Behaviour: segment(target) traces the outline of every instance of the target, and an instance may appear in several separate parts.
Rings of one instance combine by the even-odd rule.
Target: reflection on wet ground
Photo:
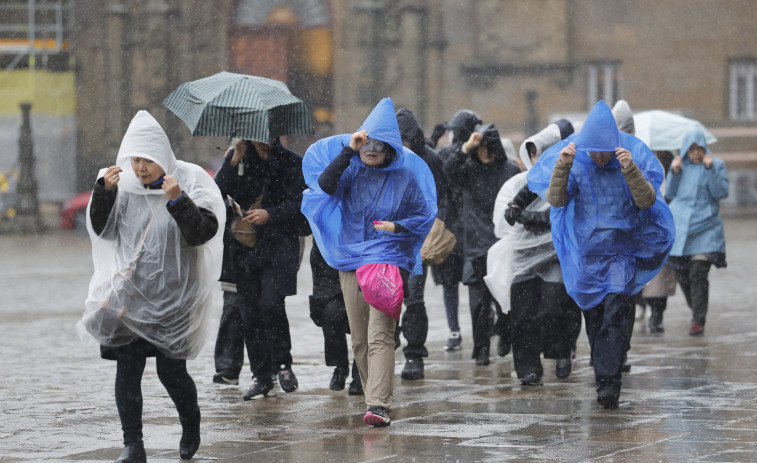
[[[409,383],[398,377],[404,362],[401,350],[397,351],[393,421],[389,428],[373,429],[362,425],[363,399],[327,389],[332,369],[324,366],[322,335],[309,319],[307,296],[311,288],[307,258],[302,265],[299,294],[287,300],[293,334],[295,366],[301,390],[264,400],[243,403],[241,398],[250,380],[226,388],[213,384],[213,339],[189,366],[198,387],[203,418],[202,444],[195,458],[204,460],[287,462],[417,461],[421,462],[582,461],[757,461],[757,352],[757,325],[754,302],[757,297],[753,262],[757,261],[757,220],[727,220],[728,269],[711,271],[711,305],[705,337],[688,337],[689,312],[680,293],[671,299],[665,315],[665,334],[649,334],[645,322],[637,321],[630,355],[631,373],[625,375],[619,410],[605,410],[596,403],[585,335],[581,336],[574,371],[566,381],[554,377],[554,362],[546,359],[543,387],[522,388],[514,376],[511,355],[494,359],[489,367],[476,367],[470,359],[470,321],[467,310],[467,291],[461,291],[462,352],[444,353],[447,332],[440,288],[428,283],[427,294],[430,327],[425,379]],[[3,266],[0,270],[0,373],[0,461],[113,461],[121,452],[121,433],[113,399],[114,363],[100,360],[97,349],[80,343],[73,327],[79,316],[91,272],[89,242],[67,235],[53,234],[40,238],[0,236]],[[143,379],[145,443],[150,461],[177,461],[181,429],[173,405],[156,377],[154,362],[149,362]],[[221,306],[219,296],[212,327],[214,332]]]

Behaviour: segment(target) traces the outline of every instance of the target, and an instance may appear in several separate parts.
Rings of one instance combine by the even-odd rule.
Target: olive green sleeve
[[[567,192],[569,176],[572,163],[568,164],[563,164],[559,158],[554,167],[546,195],[546,199],[553,207],[564,207],[567,203]]]
[[[636,164],[632,162],[632,164],[627,168],[622,168],[621,171],[623,174],[629,187],[635,203],[640,209],[646,209],[651,207],[655,202],[656,198],[656,194],[652,185],[644,178],[643,174]]]

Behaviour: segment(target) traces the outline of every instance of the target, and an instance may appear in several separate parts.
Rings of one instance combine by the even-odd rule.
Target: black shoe
[[[555,373],[557,377],[562,379],[566,378],[571,374],[572,370],[572,361],[570,357],[566,358],[558,359],[556,363]]]
[[[617,409],[619,400],[620,389],[619,385],[610,384],[606,384],[597,388],[597,402],[601,404],[604,408],[609,409]]]
[[[285,365],[281,365],[278,374],[278,381],[281,388],[285,393],[295,392],[298,388],[298,381],[296,377],[291,368]]]
[[[272,392],[273,388],[273,384],[269,383],[263,384],[258,378],[254,378],[253,383],[250,388],[247,392],[243,397],[245,401],[261,399],[262,398],[275,396],[276,394]]]
[[[239,382],[238,378],[226,377],[225,375],[224,377],[222,373],[216,373],[213,377],[213,382],[217,384],[228,385],[237,385],[240,383]]]
[[[363,420],[365,424],[375,427],[382,427],[389,426],[391,422],[386,408],[379,406],[371,406],[364,416]]]
[[[349,374],[349,369],[337,367],[335,368],[330,381],[329,389],[336,391],[340,391],[344,389],[346,380]]]
[[[353,370],[353,378],[349,386],[348,391],[348,395],[353,396],[364,395],[364,393],[361,378],[357,370]]]
[[[422,358],[410,358],[412,359],[407,359],[406,363],[401,373],[401,378],[407,380],[416,380],[424,378],[424,364]]]
[[[631,366],[628,362],[624,362],[621,367],[621,372],[623,372],[627,373],[631,371]]]
[[[663,316],[662,312],[660,312],[653,310],[650,317],[648,321],[648,325],[650,333],[660,333],[664,332],[663,322]]]
[[[476,358],[474,363],[478,366],[487,366],[490,364],[490,360],[488,352],[481,352]]]
[[[179,447],[181,459],[186,460],[191,459],[199,448],[201,438],[200,435],[200,422],[198,418],[197,423],[192,423],[186,427],[183,431]]]
[[[455,331],[450,333],[449,337],[445,346],[445,351],[451,351],[460,350],[461,348],[462,337],[459,331]]]
[[[119,458],[114,463],[146,463],[146,455],[144,447],[142,443],[137,444],[129,444],[125,446]]]
[[[498,349],[497,351],[499,356],[502,357],[506,356],[510,352],[511,348],[511,343],[509,337],[500,335],[498,343]]]
[[[541,386],[542,382],[541,378],[535,373],[530,373],[520,379],[521,386]]]

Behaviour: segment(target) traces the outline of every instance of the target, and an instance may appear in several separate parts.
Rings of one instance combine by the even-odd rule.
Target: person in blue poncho
[[[606,408],[617,408],[621,386],[621,368],[624,359],[628,325],[634,321],[633,297],[657,273],[665,261],[673,243],[674,227],[671,213],[659,191],[664,178],[663,169],[649,148],[636,137],[619,131],[610,109],[602,100],[591,111],[581,130],[547,150],[527,175],[529,188],[548,201],[553,207],[550,214],[551,228],[567,291],[583,310],[597,385],[597,401]]]
[[[670,207],[676,224],[676,236],[668,265],[675,270],[677,280],[693,313],[689,335],[698,336],[703,334],[708,307],[709,291],[708,273],[712,264],[719,268],[726,267],[724,230],[719,211],[719,201],[729,195],[729,183],[724,162],[712,156],[706,142],[705,136],[699,129],[693,129],[684,135],[680,152],[681,156],[674,159],[667,177],[666,188],[666,196],[671,200]]]
[[[363,384],[367,411],[363,419],[366,424],[379,427],[388,425],[393,393],[395,319],[368,304],[360,290],[355,272],[360,266],[376,263],[393,264],[403,273],[417,275],[422,273],[420,250],[437,214],[436,193],[434,178],[427,164],[409,149],[403,147],[393,104],[390,98],[384,98],[374,109],[356,133],[323,138],[309,147],[303,161],[303,171],[308,188],[303,194],[302,211],[310,222],[314,238],[328,265],[340,271],[340,281],[347,311],[354,356]]]

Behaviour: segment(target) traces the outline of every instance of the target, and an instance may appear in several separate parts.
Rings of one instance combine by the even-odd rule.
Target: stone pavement
[[[596,403],[586,337],[582,334],[572,375],[564,381],[554,377],[554,361],[545,360],[544,386],[521,388],[513,372],[511,355],[494,359],[489,367],[476,367],[470,359],[470,324],[466,290],[461,291],[462,352],[444,353],[447,331],[439,286],[427,285],[430,326],[425,380],[407,382],[398,377],[405,360],[397,350],[394,406],[391,427],[376,430],[362,425],[363,399],[327,389],[332,369],[323,365],[322,335],[309,319],[307,299],[311,284],[306,258],[300,273],[300,293],[288,299],[295,365],[300,384],[299,391],[249,403],[241,400],[250,380],[237,387],[213,385],[213,339],[189,366],[198,388],[203,416],[202,442],[196,460],[284,462],[482,462],[525,461],[757,461],[757,320],[755,316],[757,243],[757,218],[727,218],[728,269],[711,271],[711,308],[704,338],[688,337],[689,311],[680,293],[671,299],[665,318],[665,334],[649,334],[645,324],[637,320],[630,357],[632,372],[625,375],[619,410],[605,410]],[[121,453],[120,428],[113,400],[114,362],[99,360],[97,349],[80,343],[73,327],[79,316],[91,271],[88,241],[65,234],[51,234],[38,238],[1,236],[0,301],[0,462],[61,461],[112,461]],[[181,431],[176,412],[155,374],[154,360],[148,362],[143,382],[145,439],[149,461],[178,461],[178,443]],[[215,330],[220,307],[219,298],[211,330]]]

